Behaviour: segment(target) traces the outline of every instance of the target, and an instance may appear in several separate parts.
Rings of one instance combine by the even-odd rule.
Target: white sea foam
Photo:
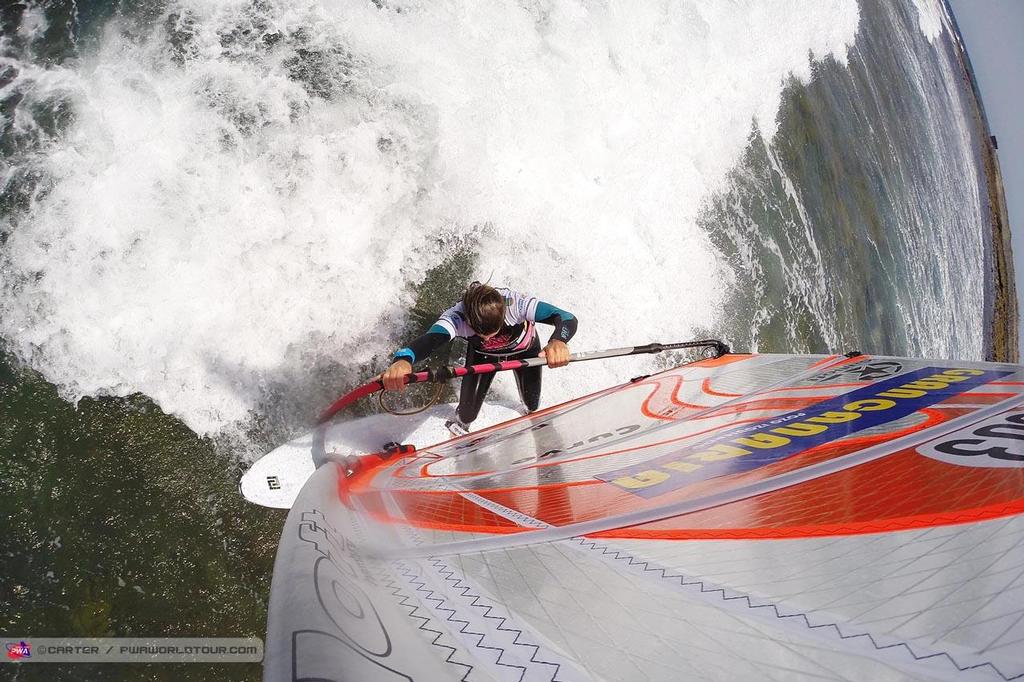
[[[913,4],[918,14],[918,23],[921,31],[928,41],[934,43],[935,39],[939,37],[943,29],[945,12],[940,0],[913,0]]]
[[[480,251],[479,275],[529,291],[579,314],[578,349],[686,339],[699,327],[712,327],[723,292],[715,253],[694,221],[703,199],[719,188],[746,144],[753,122],[770,138],[786,77],[810,78],[812,57],[844,59],[858,27],[858,8],[854,2],[607,3],[588,7],[576,2],[383,2],[235,2],[182,0],[147,40],[133,40],[112,25],[94,54],[64,70],[35,75],[35,97],[58,96],[71,99],[77,117],[64,138],[33,159],[54,181],[13,232],[5,248],[0,333],[68,396],[142,391],[203,434],[245,418],[274,378],[329,358],[351,365],[388,355],[424,271],[465,243]],[[609,361],[548,374],[544,402],[562,399],[631,376],[643,362]]]
[[[30,42],[43,37],[48,25],[42,6],[32,2],[28,2],[18,29],[18,33],[21,38]]]

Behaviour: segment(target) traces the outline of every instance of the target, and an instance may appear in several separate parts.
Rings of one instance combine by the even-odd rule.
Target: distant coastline
[[[1019,312],[1016,291],[1010,228],[1002,178],[995,141],[992,136],[976,80],[964,42],[951,7],[944,1],[946,12],[956,33],[955,51],[962,69],[963,78],[972,93],[973,111],[981,146],[980,155],[985,171],[987,198],[985,209],[990,227],[990,247],[985,250],[990,255],[986,277],[986,360],[1001,362],[1020,362],[1019,335]]]

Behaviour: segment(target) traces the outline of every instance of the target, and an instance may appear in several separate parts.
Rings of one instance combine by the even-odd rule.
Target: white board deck
[[[435,405],[420,414],[405,416],[383,414],[330,424],[326,432],[324,447],[329,459],[339,459],[346,456],[367,454],[381,451],[386,443],[395,442],[415,445],[419,450],[452,438],[444,423],[454,415],[454,404]],[[314,433],[312,431],[273,450],[256,461],[240,480],[240,491],[248,501],[267,507],[290,509],[300,490],[321,462],[315,462],[313,452]],[[472,429],[476,430],[521,416],[521,412],[505,405],[490,403],[484,405]]]

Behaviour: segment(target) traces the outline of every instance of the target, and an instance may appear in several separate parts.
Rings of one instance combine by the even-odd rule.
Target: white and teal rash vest
[[[537,336],[536,323],[553,324],[555,328],[550,340],[570,341],[576,330],[577,321],[574,315],[539,299],[508,288],[498,287],[497,291],[504,297],[505,303],[504,323],[502,329],[492,338],[483,340],[469,324],[461,301],[446,310],[426,333],[395,353],[394,359],[405,359],[412,363],[424,359],[446,342],[456,338],[466,338],[476,351],[485,354],[502,356],[511,355],[525,351],[533,344]]]

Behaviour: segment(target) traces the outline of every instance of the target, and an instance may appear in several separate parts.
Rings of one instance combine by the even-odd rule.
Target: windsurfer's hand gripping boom
[[[403,391],[406,384],[406,377],[412,373],[412,365],[408,360],[400,359],[393,362],[379,377],[382,382],[385,390],[392,391]]]
[[[541,352],[539,357],[545,357],[548,368],[555,368],[564,366],[570,362],[570,353],[567,344],[557,339],[552,339]]]

